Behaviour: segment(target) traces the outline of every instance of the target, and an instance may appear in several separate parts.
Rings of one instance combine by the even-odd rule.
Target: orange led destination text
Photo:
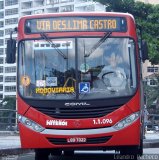
[[[51,20],[53,21],[47,20],[37,20],[36,26],[38,31],[62,31],[79,30],[93,30],[112,29],[116,29],[117,27],[117,20],[115,19],[91,19],[87,20],[85,19],[83,20]]]

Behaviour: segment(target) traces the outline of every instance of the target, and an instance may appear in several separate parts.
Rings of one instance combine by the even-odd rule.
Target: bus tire
[[[140,145],[138,151],[138,155],[142,156],[143,154],[143,139],[140,140]]]
[[[55,149],[51,150],[51,155],[54,156],[58,156],[62,155],[62,150],[58,149]]]
[[[49,152],[47,149],[36,149],[35,152],[35,160],[49,160],[48,156],[49,156],[50,153]]]
[[[67,156],[73,156],[74,154],[74,150],[66,150],[65,152],[64,150],[64,155]]]
[[[130,157],[131,160],[137,160],[138,158],[139,149],[135,146],[136,147],[130,147],[124,148],[120,150],[120,156],[121,154],[124,158],[124,156],[127,157],[127,156]]]

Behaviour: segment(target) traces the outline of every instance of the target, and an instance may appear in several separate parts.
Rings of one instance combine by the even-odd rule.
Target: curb
[[[17,148],[14,148],[10,149],[1,149],[0,152],[0,156],[15,155],[19,155],[20,154],[34,152],[34,150],[32,149],[27,149]],[[159,142],[144,142],[143,147],[144,148],[159,148]]]
[[[19,134],[19,132],[17,131],[0,131],[0,136],[5,136],[3,135],[8,136],[18,136]]]
[[[146,142],[143,144],[143,148],[159,148],[159,142]]]
[[[0,152],[0,156],[14,155],[17,155],[25,153],[33,152],[33,150],[29,149],[13,148],[11,149],[1,149]]]

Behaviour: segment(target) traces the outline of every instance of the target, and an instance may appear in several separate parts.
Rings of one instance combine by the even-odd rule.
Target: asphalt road
[[[93,151],[92,153],[84,152],[79,152],[75,154],[77,155],[71,156],[64,156],[58,157],[60,156],[52,157],[50,155],[50,160],[107,160],[123,160],[125,159],[116,154],[114,156],[113,152],[108,152],[104,153],[100,152],[95,152]],[[138,160],[159,160],[159,148],[148,148],[144,149],[144,155],[142,157],[138,157]],[[30,152],[32,153],[28,153],[20,155],[12,155],[4,157],[1,157],[0,160],[34,160],[34,152]],[[133,158],[128,156],[124,158],[126,159],[126,160],[130,160]]]

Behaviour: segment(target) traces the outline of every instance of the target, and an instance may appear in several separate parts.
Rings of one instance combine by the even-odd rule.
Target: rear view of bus
[[[17,94],[18,116],[20,135],[22,148],[31,148],[35,149],[35,156],[36,160],[47,159],[50,152],[52,155],[61,154],[73,154],[74,150],[113,150],[120,151],[120,154],[129,154],[133,155],[142,154],[142,113],[143,99],[140,63],[141,60],[136,31],[136,26],[132,15],[119,13],[59,13],[57,14],[46,14],[42,15],[26,16],[20,19],[18,27],[17,58]],[[8,43],[7,54],[7,63],[15,63],[15,54],[13,51],[15,47],[15,40],[11,39]],[[146,51],[146,46],[142,51]]]

